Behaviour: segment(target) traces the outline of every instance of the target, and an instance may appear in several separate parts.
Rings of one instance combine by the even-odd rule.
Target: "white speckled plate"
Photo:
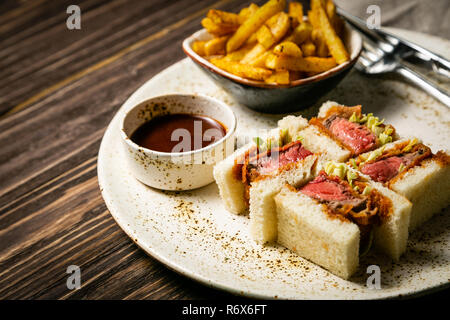
[[[118,119],[120,115],[135,104],[152,96],[168,93],[203,93],[219,98],[231,105],[238,118],[238,134],[256,128],[273,127],[281,116],[259,114],[236,104],[223,90],[217,87],[189,59],[184,59],[165,70],[138,89],[125,103],[109,125],[100,148],[98,160],[98,175],[103,197],[112,215],[123,230],[146,252],[176,271],[211,286],[239,294],[260,298],[299,299],[365,299],[394,297],[427,292],[449,284],[450,274],[450,220],[449,209],[439,214],[410,237],[407,251],[398,263],[393,263],[382,256],[371,254],[362,259],[360,269],[350,281],[343,280],[281,247],[257,245],[250,239],[248,229],[249,218],[230,214],[223,207],[215,184],[193,191],[177,193],[159,191],[145,186],[132,177],[126,165],[120,142]],[[367,78],[354,71],[322,101],[333,100],[349,105],[362,104],[366,112],[374,112],[394,125],[400,134],[419,136],[436,151],[440,149],[450,150],[450,113],[448,109],[417,89],[405,83],[398,77]],[[408,31],[390,30],[448,57],[450,50],[450,41]],[[381,290],[375,290],[366,288],[366,267],[372,263],[381,267]],[[309,117],[316,113],[317,109],[311,108],[302,113]]]

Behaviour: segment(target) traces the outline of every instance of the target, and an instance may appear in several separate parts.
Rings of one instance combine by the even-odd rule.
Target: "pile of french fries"
[[[289,2],[288,13],[284,12],[286,5],[286,0],[270,0],[260,7],[253,3],[249,6],[242,9],[238,14],[217,10],[209,10],[207,17],[202,20],[202,25],[214,38],[207,41],[195,41],[192,48],[195,52],[223,70],[241,77],[270,83],[286,85],[293,81],[321,73],[349,60],[349,55],[341,39],[343,30],[343,21],[336,15],[336,8],[332,0],[311,0],[311,9],[308,13],[308,19],[304,19],[303,8],[299,2]]]

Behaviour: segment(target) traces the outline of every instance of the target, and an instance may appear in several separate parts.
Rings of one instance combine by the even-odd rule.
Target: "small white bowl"
[[[132,173],[138,180],[151,187],[164,190],[190,190],[204,186],[214,181],[213,174],[213,168],[216,163],[231,154],[234,150],[234,135],[236,128],[236,118],[230,107],[218,100],[204,95],[197,94],[193,95],[185,94],[171,94],[152,98],[140,103],[128,111],[121,119],[121,135],[129,167]],[[219,140],[203,148],[191,151],[170,153],[151,150],[143,147],[132,141],[131,137],[137,128],[155,117],[175,113],[186,113],[207,116],[220,122],[226,127],[226,135]]]

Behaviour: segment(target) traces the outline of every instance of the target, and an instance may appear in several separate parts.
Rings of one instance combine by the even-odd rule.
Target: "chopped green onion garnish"
[[[290,138],[288,129],[281,129],[280,134],[280,146],[284,145],[290,142],[291,142],[291,138]]]
[[[359,120],[355,112],[354,111],[349,119],[349,121],[354,122],[359,122]]]
[[[382,145],[386,144],[392,142],[392,138],[391,136],[384,133],[382,133],[379,135],[379,139]]]
[[[262,146],[264,143],[263,139],[259,137],[254,137],[253,140],[254,141],[258,148],[262,147]]]
[[[268,138],[266,142],[267,150],[271,150],[272,148],[272,139],[270,138]]]
[[[347,170],[347,179],[349,182],[353,180],[358,178],[358,177],[357,173],[351,170]]]
[[[362,193],[364,195],[369,195],[372,190],[372,188],[368,186],[366,186]]]
[[[296,136],[295,141],[299,141],[303,142],[304,138],[303,136],[297,135],[297,138]]]
[[[401,151],[403,152],[409,152],[416,143],[417,145],[418,140],[415,138],[411,140],[410,141],[406,147]]]

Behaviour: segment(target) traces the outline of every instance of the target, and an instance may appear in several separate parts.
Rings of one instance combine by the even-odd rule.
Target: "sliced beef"
[[[301,192],[317,200],[324,201],[343,201],[351,199],[351,192],[346,186],[331,179],[325,175],[320,175],[300,189]]]
[[[362,190],[367,186],[364,182],[354,181],[353,184],[359,188],[359,192],[353,191],[349,184],[345,181],[335,176],[328,176],[323,170],[317,178],[310,182],[302,188],[299,191],[326,205],[330,214],[334,217],[340,217],[357,224],[360,229],[362,241],[366,238],[367,233],[370,233],[374,225],[378,225],[385,220],[392,210],[392,204],[390,200],[374,189],[366,195],[361,194]]]
[[[242,165],[235,162],[233,169],[235,177],[240,179],[245,184],[245,190],[244,197],[248,206],[249,202],[250,186],[252,181],[255,181],[258,177],[266,175],[283,167],[290,163],[294,163],[313,154],[308,150],[302,146],[301,141],[294,141],[282,147],[274,148],[265,152],[260,153],[256,150],[246,153],[245,158]]]
[[[363,224],[370,219],[367,215],[367,197],[360,195],[356,196],[351,190],[350,185],[345,181],[335,176],[331,177],[327,176],[325,172],[321,172],[317,178],[310,182],[300,189],[301,192],[318,201],[327,205],[328,209],[332,212],[343,217],[351,220],[358,224]]]
[[[404,165],[407,166],[411,165],[418,156],[420,156],[419,152],[415,151],[417,152],[408,153],[401,156],[401,160]]]
[[[414,166],[420,164],[421,161],[431,156],[432,154],[430,148],[422,144],[418,144],[410,152],[387,157],[377,161],[363,165],[361,168],[361,172],[370,176],[374,180],[380,182],[385,183],[394,178],[399,172],[400,166],[403,165],[406,169]]]
[[[350,121],[344,118],[337,117],[331,116],[329,121],[328,119],[324,121],[324,125],[326,125],[332,134],[346,145],[351,148],[354,154],[356,155],[372,150],[376,144],[376,138],[375,134],[371,132],[368,128],[364,126]]]
[[[338,117],[338,115],[332,115],[330,116],[323,121],[323,125],[329,130],[330,130],[331,125],[335,119],[336,120]]]
[[[341,208],[347,206],[351,207],[353,211],[359,212],[365,208],[366,200],[365,198],[361,198],[351,197],[353,198],[342,200],[335,200],[329,201],[327,202],[327,206],[333,211],[337,211]]]
[[[402,157],[394,156],[389,158],[374,162],[375,163],[367,163],[361,168],[361,172],[365,174],[370,176],[374,181],[385,183],[397,175],[400,167],[403,162]]]
[[[276,148],[260,154],[250,159],[245,168],[248,180],[250,182],[255,180],[259,175],[266,175],[290,163],[293,163],[305,158],[313,153],[303,147],[300,141],[295,141],[280,148]]]

